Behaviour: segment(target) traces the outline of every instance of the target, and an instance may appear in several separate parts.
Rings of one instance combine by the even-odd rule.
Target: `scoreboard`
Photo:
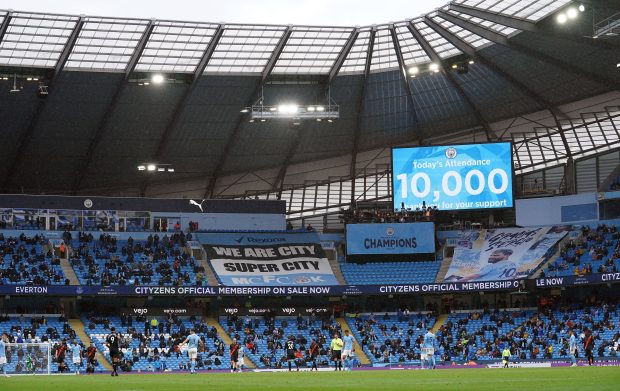
[[[499,142],[495,143],[471,144],[398,148],[392,148],[393,195],[394,209],[407,208],[415,209],[424,206],[431,207],[435,206],[441,210],[496,209],[513,207],[512,145],[508,142]]]

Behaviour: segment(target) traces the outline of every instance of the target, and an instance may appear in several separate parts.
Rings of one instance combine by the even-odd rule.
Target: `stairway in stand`
[[[223,342],[228,346],[233,342],[229,335],[221,325],[217,319],[212,317],[206,319],[206,324],[210,327],[212,326],[216,328],[218,334],[222,339]],[[247,368],[252,369],[256,368],[255,363],[251,361],[247,355],[244,358],[244,363]]]
[[[355,354],[359,360],[361,365],[370,365],[371,363],[369,359],[363,350],[361,346],[356,339],[354,345]],[[344,318],[336,318],[337,321],[341,327],[343,334],[345,330],[349,330],[351,335],[354,335],[351,331],[349,326]]]
[[[91,338],[86,334],[85,327],[84,323],[79,319],[69,319],[69,324],[85,347],[89,347],[91,342]],[[96,358],[99,363],[108,371],[112,371],[112,367],[110,363],[98,349],[96,353]]]

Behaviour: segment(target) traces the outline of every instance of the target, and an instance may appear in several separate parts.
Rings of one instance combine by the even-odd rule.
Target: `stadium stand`
[[[328,351],[331,338],[335,332],[340,331],[340,325],[332,318],[319,317],[315,315],[307,316],[273,316],[266,313],[264,317],[252,316],[239,317],[235,315],[220,316],[220,323],[231,336],[244,344],[246,354],[258,368],[286,368],[286,355],[283,347],[290,336],[295,338],[297,348],[301,351],[303,358],[299,362],[300,367],[304,368],[311,365],[307,351],[313,338],[320,346],[320,352],[316,365],[326,367],[329,363]]]
[[[148,237],[147,241],[138,241],[130,238],[125,241],[119,241],[108,235],[101,235],[97,241],[89,240],[89,236],[79,242],[71,258],[71,262],[81,284],[86,285],[178,285],[201,285],[205,282],[204,269],[195,259],[184,251],[185,237],[180,234],[174,234],[170,237],[163,235],[162,239],[156,234]]]
[[[437,336],[439,347],[438,353],[444,361],[491,360],[500,358],[503,345],[511,343],[515,329],[525,323],[535,312],[531,309],[515,309],[511,310],[460,311],[450,314],[446,323],[440,327]]]
[[[80,370],[85,371],[86,367],[85,353],[87,347],[80,343],[75,331],[71,327],[68,321],[62,316],[34,316],[0,317],[0,328],[9,332],[11,343],[49,343],[51,347],[51,372],[59,372],[59,366],[55,355],[61,344],[69,344],[73,341],[79,342],[82,347],[82,364]],[[19,373],[26,373],[26,366],[25,357],[28,353],[32,353],[36,367],[40,369],[46,367],[47,355],[43,350],[32,347],[31,350],[22,347],[18,351],[6,356],[18,359],[8,363],[9,370]],[[72,372],[76,370],[71,358],[71,354],[67,350],[64,362],[67,367],[63,372]],[[94,371],[102,371],[103,367],[98,361]]]
[[[580,240],[572,240],[567,243],[562,250],[558,259],[552,264],[548,265],[544,275],[550,277],[573,276],[583,276],[594,273],[605,273],[609,272],[616,273],[620,268],[620,234],[617,226],[609,226],[602,224],[593,229],[586,227],[582,228]]]
[[[121,332],[124,339],[122,343],[123,361],[122,369],[126,372],[133,371],[151,372],[187,370],[189,363],[185,347],[179,347],[189,333],[190,328],[194,328],[205,344],[205,350],[199,353],[197,361],[197,369],[228,369],[230,365],[229,351],[214,327],[209,327],[200,317],[184,317],[170,316],[166,318],[156,317],[147,318],[142,316],[134,317],[124,315],[120,316],[100,317],[93,315],[82,319],[87,328],[86,332],[94,342],[96,346],[109,361],[109,350],[105,345],[105,337],[110,334],[110,328],[115,327],[117,331]]]
[[[42,236],[36,235],[32,237],[27,237],[24,233],[17,238],[5,237],[0,232],[0,253],[2,257],[0,260],[0,283],[5,284],[55,285],[59,285],[68,284],[60,266],[60,261],[54,256],[49,248],[47,240]]]
[[[373,365],[389,365],[409,363],[419,364],[421,338],[428,328],[433,326],[436,318],[429,313],[412,313],[399,311],[399,314],[392,314],[376,315],[372,313],[359,315],[354,318],[347,318],[347,322],[355,337],[362,347],[363,351],[370,359]]]
[[[352,263],[340,263],[340,268],[345,279],[350,284],[398,284],[421,283],[429,283],[434,282],[441,263],[440,261],[425,261],[421,262],[382,262],[362,264]]]
[[[512,346],[518,357],[524,359],[546,358],[551,359],[569,359],[568,340],[568,331],[573,329],[581,347],[587,331],[591,331],[595,342],[595,348],[593,352],[595,357],[616,357],[620,340],[620,319],[617,304],[604,304],[589,306],[581,306],[575,305],[571,307],[555,308],[551,307],[543,308],[538,312],[534,313],[524,324],[515,331]],[[584,358],[584,350],[580,347],[580,357]]]

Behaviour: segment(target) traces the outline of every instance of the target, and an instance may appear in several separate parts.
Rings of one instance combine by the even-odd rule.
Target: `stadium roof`
[[[617,36],[592,40],[592,12],[589,3],[583,16],[561,27],[549,16],[572,5],[569,0],[456,0],[443,7],[411,20],[361,27],[254,25],[115,18],[0,11],[0,185],[3,192],[96,193],[135,186],[138,182],[143,192],[150,182],[135,169],[140,162],[173,163],[176,178],[204,178],[207,197],[221,175],[322,159],[403,143],[420,143],[466,129],[483,129],[490,140],[500,137],[488,124],[539,110],[550,110],[561,118],[556,105],[619,89],[620,81],[617,68],[619,47]],[[326,104],[328,94],[340,107],[340,119],[331,123],[306,122],[295,128],[285,121],[251,122],[240,110],[262,99],[264,103]],[[601,1],[597,16],[614,13],[614,1]],[[166,82],[157,86],[149,82],[152,73],[164,73]],[[49,95],[36,95],[41,83],[49,87]],[[468,73],[459,72],[451,67],[467,67]],[[11,93],[14,84],[23,90]],[[439,65],[437,72],[432,71],[431,64]]]

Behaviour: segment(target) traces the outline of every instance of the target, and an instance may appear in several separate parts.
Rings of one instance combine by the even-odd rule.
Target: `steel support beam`
[[[280,39],[262,72],[261,83],[262,85],[271,73],[290,37],[292,33],[292,26],[288,26],[284,33]]]
[[[458,82],[452,72],[446,69],[446,64],[444,62],[431,45],[425,39],[411,21],[407,26],[410,31],[425,52],[433,62],[441,66],[441,71],[446,77],[450,83],[457,91],[459,95],[466,103],[472,111],[477,120],[485,131],[488,140],[496,140],[498,139],[497,135],[490,126],[487,120],[485,119],[480,110],[467,94],[460,84]]]
[[[449,7],[452,10],[489,21],[520,30],[534,32],[541,32],[543,29],[538,28],[536,24],[527,20],[513,17],[506,15],[459,4],[450,4]]]
[[[353,142],[351,154],[352,155],[351,160],[349,177],[351,178],[351,197],[350,201],[352,205],[355,200],[355,178],[357,169],[356,167],[357,155],[359,147],[359,140],[361,135],[362,117],[364,106],[369,74],[372,61],[376,32],[376,28],[373,28],[370,34],[365,64],[362,84],[362,88],[357,106],[358,107],[356,123],[353,136]]]
[[[419,126],[417,119],[418,119],[415,108],[415,104],[412,90],[408,80],[408,74],[406,66],[400,45],[394,26],[392,25],[390,28],[390,32],[392,39],[395,52],[401,75],[401,82],[403,86],[407,93],[406,97],[410,105],[413,112],[414,128],[419,132]],[[415,141],[420,141],[420,139],[416,137]]]
[[[63,49],[54,69],[54,78],[56,78],[64,68],[67,60],[74,46],[85,23],[85,17],[81,15],[67,42]]]
[[[294,135],[293,134],[294,139],[288,151],[284,161],[278,172],[276,178],[273,183],[272,187],[272,191],[277,191],[277,199],[280,200],[286,175],[287,170],[299,147],[302,136],[302,131],[301,129],[304,123],[303,122],[299,125],[294,127],[293,131]]]
[[[475,49],[448,31],[442,26],[434,21],[431,17],[426,16],[425,20],[429,26],[445,39],[459,49],[482,64],[486,66],[501,77],[507,81],[518,90],[542,107],[548,110],[554,118],[557,128],[561,131],[561,126],[558,117],[569,118],[566,114],[562,112],[544,98],[531,89],[523,83],[505,71],[492,61],[493,60],[480,52],[476,52]],[[567,152],[571,156],[570,150],[564,134],[561,132],[562,139]]]
[[[589,38],[572,34],[561,30],[549,28],[524,19],[492,12],[478,8],[459,4],[450,4],[450,9],[458,12],[520,30],[541,34],[545,34],[582,44],[588,44],[611,50],[617,50],[620,46],[611,42]]]
[[[13,11],[8,11],[8,12],[3,21],[0,25],[0,42],[2,41],[7,30],[13,17]]]
[[[219,24],[215,31],[213,36],[207,47],[204,52],[193,74],[191,85],[192,87],[196,85],[197,81],[203,74],[216,48],[224,33],[225,29],[224,25]]]
[[[233,130],[227,140],[223,151],[207,184],[203,198],[212,198],[216,185],[217,179],[220,175],[227,157],[231,150],[244,122],[244,115],[240,114]],[[292,33],[292,26],[288,26],[281,37],[264,69],[261,74],[261,77],[249,99],[245,107],[253,105],[254,104],[256,97],[273,69],[288,40]]]
[[[333,80],[337,75],[339,71],[351,50],[360,32],[360,28],[355,28],[352,32],[340,53],[331,68],[328,75],[328,80],[327,85],[331,85]]]
[[[6,175],[3,181],[3,189],[6,193],[15,175],[21,164],[25,151],[33,137],[34,130],[35,130],[46,105],[47,99],[41,97],[37,103],[35,110],[25,130],[20,133],[17,144],[16,154]],[[67,41],[55,66],[54,71],[47,83],[47,87],[50,88],[64,68],[67,59],[75,44],[84,24],[84,17],[81,16],[76,23]],[[5,33],[12,17],[12,12],[9,12],[0,28],[0,42]]]
[[[128,79],[131,74],[134,70],[143,52],[154,29],[156,24],[156,20],[150,20],[145,29],[145,30],[132,55],[125,70],[125,79]]]
[[[173,113],[164,130],[158,142],[152,161],[157,162],[161,158],[166,145],[172,132],[177,126],[184,108],[193,92],[198,84],[198,82],[214,52],[224,32],[224,27],[221,23],[217,28],[212,38],[204,52],[194,72],[190,83],[177,103]],[[145,196],[146,188],[148,187],[150,176],[146,176],[142,182],[140,189],[141,196]]]
[[[551,64],[561,69],[581,76],[603,85],[610,86],[615,89],[620,89],[620,83],[612,78],[589,71],[573,64],[551,56],[535,49],[530,48],[522,44],[514,42],[502,35],[482,27],[464,19],[439,9],[438,13],[441,17],[455,24],[495,43],[500,44],[527,55]]]
[[[118,82],[113,95],[100,121],[98,126],[90,140],[86,155],[82,158],[82,162],[80,165],[72,187],[72,194],[76,194],[80,187],[87,173],[94,156],[95,151],[101,140],[119,103],[120,97],[125,89],[129,78],[135,67],[155,27],[155,21],[151,20],[146,27],[126,67],[123,78]]]

